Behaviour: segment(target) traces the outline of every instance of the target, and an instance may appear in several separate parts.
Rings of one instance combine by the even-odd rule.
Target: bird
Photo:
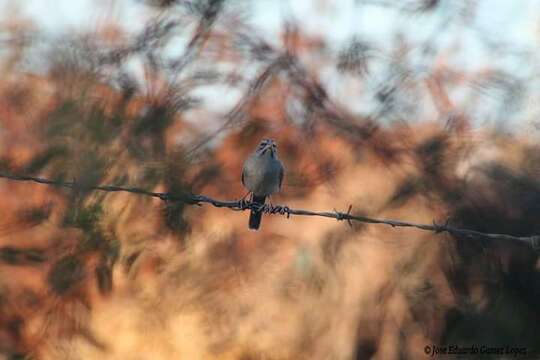
[[[251,209],[249,220],[249,229],[254,230],[258,230],[260,226],[262,217],[262,207],[265,203],[266,198],[281,189],[284,175],[284,167],[277,154],[277,146],[273,139],[263,139],[259,144],[255,151],[244,162],[241,178],[242,184],[249,192],[246,196],[251,193],[251,201],[261,206],[259,209]]]

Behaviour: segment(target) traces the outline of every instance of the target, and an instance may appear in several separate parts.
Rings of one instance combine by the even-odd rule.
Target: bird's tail
[[[249,220],[249,229],[258,230],[260,226],[261,221],[263,212],[259,211],[251,210]],[[253,197],[252,201],[255,203],[262,205],[265,203],[266,196],[257,196],[253,195]]]

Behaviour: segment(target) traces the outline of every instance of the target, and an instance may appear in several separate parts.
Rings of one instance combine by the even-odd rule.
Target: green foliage
[[[80,259],[73,255],[67,255],[58,260],[52,267],[47,277],[49,285],[53,291],[54,291],[59,295],[64,295],[82,281],[86,275],[85,272],[84,265]]]
[[[9,246],[4,247],[0,248],[0,262],[6,263],[10,265],[21,265],[36,264],[44,262],[46,258],[42,250],[38,249],[25,249],[17,248]]]
[[[33,157],[31,161],[27,164],[23,170],[24,174],[31,174],[40,172],[43,169],[52,161],[56,159],[64,157],[68,154],[68,150],[65,146],[59,145],[58,146],[54,145],[55,146],[49,146],[44,152],[40,153]]]
[[[63,223],[64,226],[78,228],[86,232],[92,232],[98,225],[99,219],[101,214],[103,210],[102,205],[98,203],[99,204],[94,204],[84,207],[72,207],[68,208],[64,216]]]

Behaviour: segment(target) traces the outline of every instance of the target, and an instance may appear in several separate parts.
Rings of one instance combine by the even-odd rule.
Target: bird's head
[[[258,146],[256,153],[259,155],[269,154],[273,158],[277,156],[277,146],[275,142],[271,139],[263,139]]]

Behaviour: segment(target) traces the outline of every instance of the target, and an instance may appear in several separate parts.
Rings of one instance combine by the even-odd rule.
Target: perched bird
[[[284,174],[284,169],[282,164],[277,155],[277,146],[273,140],[269,139],[263,139],[254,153],[247,158],[244,164],[241,179],[243,184],[249,191],[252,195],[252,202],[256,203],[263,206],[267,197],[280,190]],[[249,229],[257,230],[260,226],[262,215],[262,211],[252,209],[250,214],[249,223]]]

